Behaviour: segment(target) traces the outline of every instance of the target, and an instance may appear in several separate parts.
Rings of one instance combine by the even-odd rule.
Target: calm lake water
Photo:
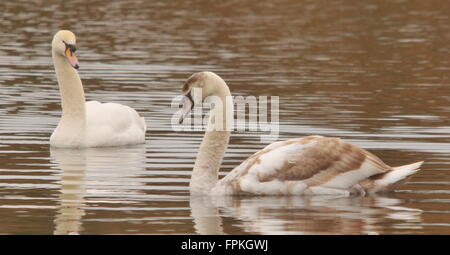
[[[43,0],[27,1],[0,1],[0,192],[0,234],[277,234],[450,234],[450,6],[447,1],[328,1],[322,0],[230,1],[118,1],[80,0],[62,1]],[[316,134],[341,137],[374,153],[393,166],[425,160],[422,170],[394,193],[382,196],[342,198],[262,197],[252,198],[190,199],[188,189],[190,175],[203,132],[174,132],[169,124],[175,110],[171,108],[172,99],[180,93],[183,82],[195,71],[213,70],[226,80],[234,96],[280,96],[280,140]],[[59,92],[51,58],[51,41],[55,32],[62,28],[72,30],[77,35],[79,70],[88,100],[109,101],[130,105],[146,118],[148,128],[145,145],[119,148],[76,150],[50,149],[49,138],[61,115]],[[240,131],[233,133],[220,173],[225,174],[254,152],[266,146],[260,139],[261,131]]]

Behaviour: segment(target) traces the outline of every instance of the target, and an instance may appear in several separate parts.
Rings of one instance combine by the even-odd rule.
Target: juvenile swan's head
[[[183,106],[182,115],[179,121],[180,125],[184,119],[190,112],[196,104],[200,104],[208,97],[212,96],[216,96],[221,97],[231,95],[228,87],[223,79],[215,73],[211,72],[204,71],[195,73],[188,78],[184,84],[182,91],[183,98],[182,101]]]
[[[54,35],[52,43],[52,49],[53,53],[64,57],[68,60],[69,64],[76,69],[80,68],[79,67],[79,63],[75,53],[77,49],[76,46],[76,38],[74,34],[70,31],[68,30],[60,30]]]

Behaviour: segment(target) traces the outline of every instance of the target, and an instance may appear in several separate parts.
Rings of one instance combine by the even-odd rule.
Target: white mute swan
[[[354,145],[346,143],[338,138],[331,138],[320,136],[311,136],[272,143],[254,154],[230,172],[222,179],[218,180],[218,173],[230,136],[230,119],[217,117],[218,121],[212,120],[212,113],[195,162],[190,182],[190,189],[191,195],[285,195],[316,195],[320,194],[346,196],[356,193],[361,194],[390,191],[399,185],[405,182],[407,178],[418,171],[424,161],[397,167],[390,167],[375,155]],[[212,96],[223,101],[222,113],[216,113],[216,116],[224,116],[234,111],[232,101],[225,99],[231,97],[230,91],[224,80],[212,72],[200,72],[192,75],[185,83],[183,89],[183,106],[180,124],[194,106]],[[201,88],[201,96],[191,94],[194,88]],[[216,109],[212,107],[211,112]]]
[[[69,147],[73,148],[90,147],[120,146],[124,145],[145,143],[145,138],[146,127],[145,120],[135,110],[127,106],[115,103],[100,103],[96,101],[85,102],[85,97],[83,87],[78,72],[79,64],[75,55],[76,47],[76,40],[75,36],[71,31],[65,30],[61,30],[55,34],[52,43],[52,56],[61,95],[62,111],[62,115],[57,127],[53,132],[50,138],[50,145],[54,147]]]

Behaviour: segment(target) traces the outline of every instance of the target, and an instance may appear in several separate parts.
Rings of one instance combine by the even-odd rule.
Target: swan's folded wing
[[[261,175],[260,181],[265,182],[275,178],[281,181],[297,181],[301,180],[308,186],[324,186],[334,188],[346,189],[350,188],[362,180],[376,174],[383,173],[392,169],[385,164],[376,156],[354,145],[346,143],[337,138],[331,138],[321,137],[321,138],[310,139],[309,143],[305,140],[299,140],[295,143],[305,146],[296,146],[301,149],[295,149],[295,145],[286,154],[282,167],[277,171],[271,175]]]
[[[89,122],[94,123],[90,125],[97,126],[105,126],[113,130],[111,132],[118,133],[123,132],[135,125],[145,131],[145,122],[142,122],[142,119],[136,111],[132,108],[128,106],[120,104],[114,103],[100,103],[96,101],[88,101],[86,105],[87,118]]]
[[[100,103],[96,101],[90,101],[86,103],[87,127],[88,142],[93,146],[102,146],[119,145],[139,143],[144,141],[146,128],[145,122],[134,109],[128,106],[115,103]]]
[[[229,174],[230,176],[228,180],[233,186],[241,186],[245,183],[251,183],[247,180],[254,180],[254,184],[271,182],[278,183],[290,183],[300,181],[309,187],[314,186],[320,186],[341,189],[349,189],[360,181],[368,177],[379,173],[383,173],[392,169],[385,164],[376,156],[356,146],[344,142],[337,138],[330,138],[318,136],[307,137],[280,142],[275,143],[256,153],[249,158]],[[238,188],[245,191],[245,187]],[[247,181],[242,182],[243,178]]]

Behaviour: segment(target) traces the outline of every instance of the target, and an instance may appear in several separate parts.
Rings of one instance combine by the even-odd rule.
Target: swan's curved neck
[[[218,175],[222,160],[229,141],[230,131],[206,131],[196,159],[190,183],[190,191],[191,195],[201,195],[208,194],[218,181]]]
[[[77,71],[72,67],[64,57],[52,51],[52,56],[61,96],[61,101],[63,113],[62,117],[74,117],[85,118],[85,97],[82,84],[79,76]]]
[[[195,163],[190,183],[190,191],[191,195],[202,195],[209,194],[212,188],[217,184],[220,166],[229,142],[230,135],[233,124],[233,103],[231,99],[231,95],[227,85],[223,82],[223,89],[219,90],[217,97],[222,103],[219,102],[220,107],[212,105],[210,118],[208,122],[208,126],[201,144]]]

